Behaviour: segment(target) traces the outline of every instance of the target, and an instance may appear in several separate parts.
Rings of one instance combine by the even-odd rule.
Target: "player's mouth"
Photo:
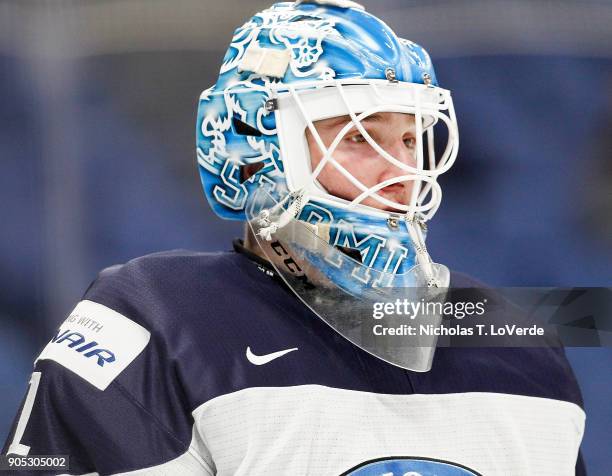
[[[396,183],[387,186],[381,189],[382,193],[391,193],[404,192],[406,187],[403,183]]]
[[[405,183],[396,183],[387,186],[381,189],[380,192],[383,197],[399,204],[405,204],[409,199],[409,191]],[[385,206],[384,209],[388,211],[399,212],[400,210],[395,207],[391,206]]]
[[[401,203],[404,203],[409,197],[409,190],[405,183],[396,183],[387,186],[381,189],[380,192],[385,198]]]

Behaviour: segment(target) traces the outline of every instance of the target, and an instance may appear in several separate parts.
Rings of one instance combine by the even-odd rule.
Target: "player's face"
[[[410,174],[400,169],[378,154],[354,126],[342,139],[333,153],[333,158],[360,182],[369,188],[389,179]],[[364,128],[380,147],[401,162],[416,167],[416,136],[414,116],[407,114],[387,112],[372,115],[361,121]],[[353,184],[331,163],[326,163],[318,176],[318,181],[330,194],[351,201],[361,194],[361,190]],[[343,127],[351,121],[349,115],[314,122],[314,124],[325,146],[329,147]],[[410,180],[390,185],[376,192],[386,199],[403,204],[409,204],[413,184]],[[306,135],[311,157],[312,171],[320,163],[323,155],[310,131],[306,129]],[[396,210],[381,203],[369,196],[361,203],[376,208],[392,211]]]

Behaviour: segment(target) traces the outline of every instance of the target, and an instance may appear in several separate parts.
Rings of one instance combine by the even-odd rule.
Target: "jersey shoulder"
[[[205,319],[216,310],[220,302],[231,308],[232,300],[227,298],[233,294],[249,288],[249,276],[246,259],[234,252],[224,252],[208,253],[183,250],[175,250],[151,254],[134,259],[124,264],[113,266],[102,270],[86,292],[83,298],[101,304],[131,319],[150,330],[162,332],[166,329],[181,325],[188,325],[182,317],[194,314],[186,311],[197,307],[199,319]]]
[[[22,451],[21,442],[34,454],[71,454],[71,468],[80,473],[112,474],[136,468],[154,466],[176,458],[187,458],[196,470],[188,474],[209,474],[208,456],[200,451],[198,458],[192,458],[193,409],[201,402],[201,395],[193,391],[191,383],[211,366],[205,354],[198,354],[197,350],[206,347],[201,340],[207,333],[193,330],[207,320],[207,301],[214,299],[220,285],[214,277],[243,280],[236,258],[231,252],[210,254],[181,251],[171,251],[146,256],[103,270],[65,320],[37,358],[28,395],[34,396],[19,421],[27,421],[25,432],[17,420],[5,447],[5,451]],[[199,366],[189,373],[191,362]],[[93,439],[91,428],[97,428]]]
[[[178,250],[147,255],[103,270],[87,290],[82,299],[59,327],[56,333],[37,358],[39,362],[54,361],[104,392],[114,381],[131,390],[154,374],[159,381],[168,382],[174,380],[173,363],[184,363],[195,359],[213,364],[212,344],[230,339],[228,327],[221,325],[230,314],[236,323],[241,317],[246,324],[252,309],[250,295],[258,292],[249,273],[253,271],[252,263],[236,253],[203,253]],[[255,269],[255,278],[260,278],[261,273]]]
[[[166,294],[196,283],[200,280],[206,279],[208,288],[212,288],[217,284],[221,283],[223,279],[235,275],[239,268],[240,257],[235,252],[201,252],[185,250],[173,250],[149,254],[131,260],[123,264],[119,264],[103,269],[86,292],[86,296],[103,296],[109,300],[115,295],[120,297],[145,294],[149,297],[154,293]]]

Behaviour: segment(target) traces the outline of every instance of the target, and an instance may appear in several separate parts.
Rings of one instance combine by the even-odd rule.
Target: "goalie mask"
[[[442,299],[437,290],[449,286],[449,270],[431,261],[425,246],[425,224],[435,213],[442,199],[437,177],[450,168],[457,154],[458,134],[450,92],[439,87],[427,52],[418,45],[397,37],[389,27],[354,2],[342,0],[281,2],[258,14],[236,30],[222,65],[217,83],[202,93],[199,103],[196,134],[198,163],[205,194],[214,211],[223,218],[247,221],[263,252],[299,297],[324,321],[361,348],[395,365],[422,371],[430,369],[436,337],[391,339],[377,335],[373,328],[386,318],[372,319],[376,303],[408,299],[412,302]],[[384,121],[391,116],[412,129],[409,156],[401,156],[366,125],[373,120]],[[338,157],[344,140],[357,136],[372,158],[387,165],[394,173],[374,177],[365,169]],[[350,191],[340,195],[329,182],[334,175]],[[430,314],[418,316],[435,327],[440,317]],[[335,124],[332,135],[320,133],[331,119]],[[447,141],[438,151],[434,140],[436,133]]]

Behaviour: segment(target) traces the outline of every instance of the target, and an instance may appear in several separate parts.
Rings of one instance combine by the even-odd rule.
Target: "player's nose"
[[[415,168],[416,168],[417,163],[415,155],[416,153],[414,147],[407,146],[405,139],[398,139],[387,149],[390,155],[402,164]],[[405,170],[383,157],[379,158],[384,161],[384,173],[387,178],[397,177],[404,175],[412,175],[412,172]]]

